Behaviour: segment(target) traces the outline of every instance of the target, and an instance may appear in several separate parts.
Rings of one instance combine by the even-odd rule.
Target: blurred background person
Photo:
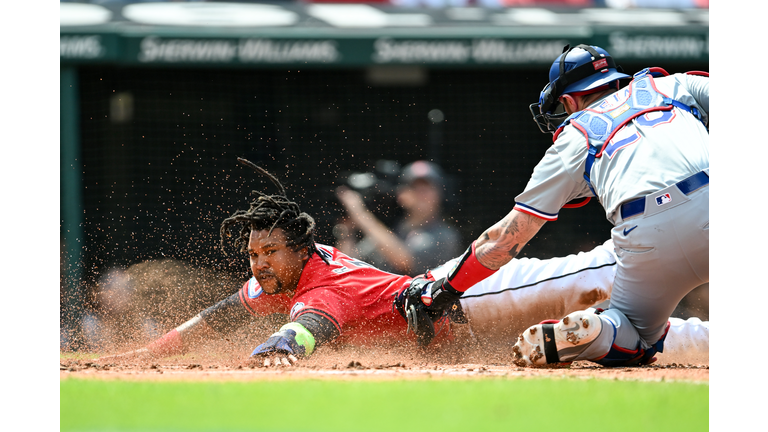
[[[112,268],[98,280],[92,300],[87,308],[83,318],[83,330],[86,342],[90,349],[98,351],[108,351],[124,345],[158,337],[163,334],[160,325],[149,315],[139,313],[136,302],[138,290],[128,271],[121,268]]]
[[[367,206],[363,194],[347,186],[340,186],[335,193],[345,212],[345,217],[334,228],[334,235],[337,241],[336,247],[343,252],[389,272],[412,275],[420,274],[461,254],[461,236],[457,229],[446,222],[443,210],[446,199],[446,179],[441,168],[432,162],[420,160],[406,165],[399,174],[399,184],[395,190],[396,202],[402,210],[402,216],[392,224],[386,223]]]
[[[156,339],[177,326],[190,315],[227,297],[231,290],[241,285],[239,274],[232,274],[195,266],[181,260],[165,259],[144,261],[126,267],[113,267],[99,277],[90,293],[85,309],[82,323],[85,345],[92,351],[104,352],[120,350],[143,345]],[[260,331],[263,329],[251,327],[243,331]]]

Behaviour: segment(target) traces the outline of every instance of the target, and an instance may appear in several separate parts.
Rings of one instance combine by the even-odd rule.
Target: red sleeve
[[[320,256],[313,256],[306,264],[294,298],[294,303],[290,315],[292,322],[304,314],[311,312],[327,319],[334,325],[341,335],[350,341],[370,333],[382,334],[397,333],[405,330],[405,322],[398,312],[394,311],[392,305],[395,292],[401,290],[412,278],[384,272],[369,264],[352,258],[329,246],[317,245]],[[322,260],[321,255],[327,259],[327,263]]]
[[[295,302],[290,312],[290,317],[291,321],[295,321],[298,317],[306,313],[314,313],[328,319],[336,328],[341,335],[342,328],[353,316],[348,315],[354,314],[358,309],[348,294],[337,287],[318,287],[304,293],[294,298]]]
[[[256,279],[253,277],[247,281],[239,292],[239,297],[241,302],[251,315],[263,316],[277,313],[288,314],[290,309],[291,299],[283,294],[277,294],[271,295],[264,292]]]

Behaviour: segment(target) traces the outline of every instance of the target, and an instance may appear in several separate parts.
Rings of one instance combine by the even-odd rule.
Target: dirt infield
[[[709,368],[705,365],[678,365],[650,366],[635,368],[600,368],[585,364],[575,364],[569,369],[530,369],[498,365],[465,364],[433,367],[380,365],[345,367],[338,369],[320,369],[301,367],[293,367],[277,370],[238,368],[223,366],[203,366],[198,364],[176,365],[153,365],[148,367],[100,365],[62,365],[60,379],[83,378],[157,381],[162,380],[222,381],[235,380],[243,381],[254,380],[296,379],[374,379],[378,380],[395,379],[442,379],[501,377],[510,378],[550,377],[559,378],[587,378],[656,381],[686,381],[709,382]]]
[[[203,341],[188,354],[164,359],[132,360],[99,360],[93,355],[63,352],[60,356],[60,379],[78,378],[162,380],[259,380],[282,379],[407,379],[562,376],[644,380],[686,380],[709,383],[709,365],[708,346],[681,346],[658,356],[659,361],[649,366],[626,368],[604,368],[588,362],[576,362],[570,368],[550,369],[521,368],[511,363],[511,349],[517,337],[530,323],[517,323],[494,333],[495,339],[474,337],[468,325],[450,324],[455,343],[421,352],[404,341],[386,342],[376,340],[374,345],[368,348],[341,346],[334,343],[319,347],[316,353],[292,367],[262,368],[248,360],[256,341],[264,341],[287,320],[287,316],[276,315],[255,321],[220,339]],[[93,331],[101,337],[92,345],[108,354],[118,354],[144,346],[153,339],[141,331],[143,322],[152,317],[166,331],[177,326],[214,301],[211,293],[218,287],[235,285],[236,281],[210,274],[179,262],[164,260],[133,265],[123,276],[136,281],[136,290],[128,297],[118,295],[120,286],[105,283],[100,304],[114,306],[112,313],[102,312],[101,319]],[[170,301],[182,297],[186,302]],[[207,296],[198,296],[202,290]],[[227,292],[216,293],[226,296]]]
[[[604,368],[589,362],[576,362],[569,368],[547,369],[518,367],[498,355],[483,361],[484,354],[473,352],[450,353],[437,356],[421,355],[395,349],[375,351],[347,348],[339,350],[320,352],[294,366],[273,368],[260,367],[248,359],[247,354],[238,353],[226,358],[219,354],[193,353],[173,358],[146,360],[107,361],[60,358],[60,378],[144,380],[233,380],[316,379],[358,380],[363,379],[385,380],[390,379],[452,379],[498,377],[504,378],[565,377],[631,380],[709,382],[709,358],[660,357],[653,365],[638,367]]]

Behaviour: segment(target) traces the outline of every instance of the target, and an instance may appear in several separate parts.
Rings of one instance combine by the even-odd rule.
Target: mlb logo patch
[[[660,206],[667,203],[671,202],[671,197],[669,193],[666,193],[655,198],[657,205]]]
[[[305,307],[305,304],[302,302],[297,302],[292,307],[289,315],[291,320],[295,319],[296,315],[299,311]]]

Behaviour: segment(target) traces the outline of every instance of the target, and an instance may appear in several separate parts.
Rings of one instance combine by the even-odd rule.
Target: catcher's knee
[[[670,327],[669,321],[661,338],[647,349],[641,348],[641,344],[638,340],[638,346],[633,350],[622,348],[614,344],[606,355],[599,359],[593,360],[594,362],[607,367],[612,367],[633,366],[644,365],[652,363],[656,360],[655,354],[663,352],[664,342],[669,331]]]

